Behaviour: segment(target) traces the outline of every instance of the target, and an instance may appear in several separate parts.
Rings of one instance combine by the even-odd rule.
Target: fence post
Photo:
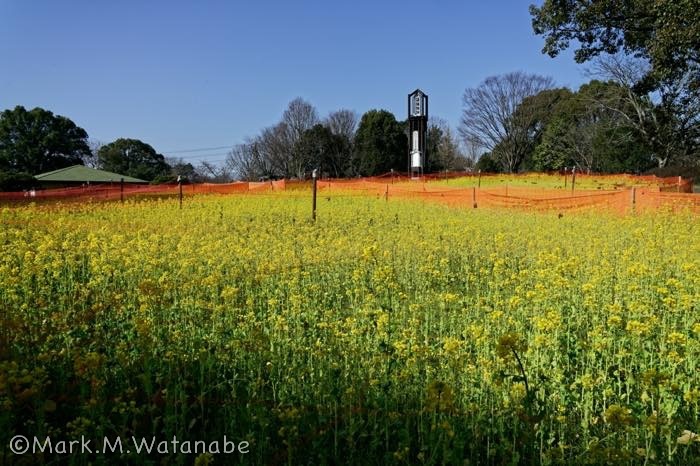
[[[677,188],[677,192],[680,192],[680,190],[682,182],[682,177],[680,176],[678,176]]]
[[[316,215],[317,195],[317,169],[313,169],[312,174],[312,180],[313,178],[312,187],[312,219],[315,223],[316,219]]]
[[[631,199],[632,203],[632,212],[635,212],[636,208],[636,187],[632,187]]]
[[[120,180],[120,200],[122,204],[124,201],[124,179],[123,176]]]
[[[481,169],[479,169],[478,172],[478,186],[480,189],[481,177]]]
[[[567,186],[568,176],[567,174],[568,170],[566,166],[564,169],[564,179],[565,183],[564,187],[566,190]]]
[[[476,188],[473,187],[472,192],[473,204],[473,208],[477,208],[476,195]]]
[[[388,202],[389,187],[388,183],[386,186],[385,197],[385,201]]]
[[[576,172],[576,167],[573,167],[572,172],[572,187],[571,189],[573,195],[573,193],[575,188]]]
[[[178,179],[177,179],[179,187],[179,208],[182,209],[183,197],[182,185],[182,181],[180,176],[178,176]]]

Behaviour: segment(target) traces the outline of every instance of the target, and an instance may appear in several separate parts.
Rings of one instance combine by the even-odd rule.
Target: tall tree
[[[617,54],[599,57],[595,60],[591,74],[615,83],[620,91],[612,102],[602,100],[597,103],[618,112],[627,124],[635,129],[651,150],[651,155],[661,168],[670,163],[679,162],[691,163],[700,148],[700,86],[688,92],[685,79],[665,81],[659,85],[654,93],[644,92],[639,85],[649,73],[649,65],[642,59]]]
[[[530,9],[534,31],[545,38],[543,52],[553,57],[569,47],[572,42],[576,43],[575,60],[582,63],[602,56],[605,74],[611,71],[620,84],[620,74],[625,75],[626,85],[631,90],[630,100],[639,112],[629,118],[651,146],[660,168],[675,160],[697,163],[700,124],[700,0],[633,0],[622,2],[618,0],[581,1],[576,0],[545,0],[540,7],[532,5]],[[646,64],[643,68],[636,65],[630,68],[627,63],[618,60],[614,57],[621,54],[633,62]]]
[[[483,152],[483,147],[480,142],[479,139],[473,136],[470,136],[464,139],[463,143],[465,162],[466,168],[473,168],[476,164],[480,158]]]
[[[195,170],[198,178],[207,182],[220,183],[227,183],[232,181],[232,175],[230,167],[226,164],[217,164],[207,161],[202,161]]]
[[[396,119],[392,113],[384,110],[370,110],[362,116],[355,138],[354,149],[357,161],[357,174],[364,176],[370,176],[388,172],[392,169],[403,171],[407,164],[408,140],[404,128]]]
[[[439,156],[439,149],[444,133],[442,128],[432,120],[428,125],[426,133],[426,139],[425,143],[426,147],[426,154],[424,170],[427,173],[431,173],[445,170],[443,162]]]
[[[356,112],[346,109],[342,109],[330,113],[324,122],[324,125],[328,127],[333,135],[340,135],[346,138],[350,141],[353,141],[358,123],[358,116]]]
[[[311,104],[300,98],[296,98],[289,103],[282,116],[281,121],[274,125],[263,129],[259,135],[250,139],[245,143],[233,148],[227,157],[226,164],[236,176],[244,179],[255,180],[262,178],[304,178],[307,174],[309,161],[305,157],[305,152],[294,150],[305,133],[320,122],[316,110]]]
[[[291,101],[283,114],[279,128],[284,130],[284,141],[286,158],[285,169],[283,175],[285,177],[292,177],[303,178],[305,175],[306,161],[302,159],[296,159],[294,156],[294,148],[305,132],[310,129],[319,122],[318,114],[313,105],[299,97]]]
[[[270,174],[274,177],[290,178],[293,177],[303,177],[304,161],[295,160],[294,155],[294,147],[298,139],[296,137],[288,124],[283,121],[276,125],[264,129],[257,139],[257,144],[255,148],[260,158],[264,159],[269,167]]]
[[[87,133],[69,119],[38,107],[28,111],[23,106],[18,106],[11,110],[6,110],[0,113],[0,171],[9,174],[23,173],[33,175],[78,164],[83,164],[83,158],[90,155]]]
[[[577,93],[565,92],[561,93],[560,98],[547,112],[548,116],[543,120],[546,124],[532,158],[532,165],[534,169],[542,171],[555,170],[575,166],[580,170],[602,172],[637,172],[650,167],[651,161],[649,148],[642,141],[636,128],[628,123],[624,116],[630,109],[624,98],[624,88],[613,82],[603,82],[595,80],[581,86]],[[538,100],[539,95],[530,101]]]
[[[696,0],[632,0],[628,1],[610,0],[585,1],[575,0],[545,0],[540,7],[531,4],[530,10],[534,32],[546,39],[543,51],[553,57],[569,47],[572,41],[578,46],[574,56],[577,62],[582,63],[602,53],[613,54],[620,52],[644,58],[652,65],[645,76],[647,84],[653,87],[664,81],[677,79],[690,71],[696,74],[694,81],[696,87],[700,78],[697,74],[700,63],[699,39],[700,35],[700,2]]]
[[[297,97],[289,103],[287,108],[283,114],[282,120],[288,127],[291,132],[294,144],[300,139],[304,132],[311,128],[319,122],[318,114],[313,105],[301,98]]]
[[[329,128],[320,124],[318,124],[305,132],[295,146],[295,158],[307,161],[306,171],[310,171],[316,168],[320,169],[322,175],[326,175],[338,178],[344,175],[348,161],[348,154],[350,151],[350,141],[345,135],[337,134],[333,134]]]
[[[96,169],[99,168],[99,164],[98,153],[100,148],[104,145],[101,141],[93,139],[88,139],[88,145],[90,149],[90,154],[83,155],[82,159],[85,166]]]
[[[445,170],[463,169],[468,165],[467,161],[461,151],[457,140],[452,130],[446,120],[436,117],[431,117],[429,122],[426,140],[427,157],[425,170],[427,173]]]
[[[452,128],[448,125],[443,127],[443,134],[436,155],[445,169],[450,170],[463,170],[472,167],[474,163],[469,159],[467,157],[460,146],[459,141]]]
[[[535,148],[541,141],[542,135],[550,120],[555,113],[555,109],[564,102],[568,101],[573,94],[569,89],[563,88],[556,88],[554,89],[546,89],[532,96],[526,97],[518,106],[513,115],[515,126],[523,129],[524,143],[529,143],[528,150],[523,159],[523,166],[529,169],[532,168],[532,156]]]
[[[149,181],[156,179],[157,177],[167,175],[170,168],[166,162],[164,156],[156,152],[153,147],[139,140],[120,138],[111,143],[105,145],[100,148],[98,154],[100,165],[104,170],[110,171],[138,178]]]
[[[515,118],[515,110],[526,97],[533,96],[546,89],[552,88],[554,83],[551,78],[519,72],[514,72],[503,75],[489,77],[476,88],[466,88],[463,98],[463,111],[459,131],[464,140],[472,139],[491,152],[491,157],[500,162],[507,172],[515,172],[532,147],[532,140],[530,132],[531,121]]]
[[[261,153],[259,138],[252,138],[241,144],[234,146],[227,156],[225,163],[231,171],[234,177],[242,180],[253,181],[257,181],[261,179],[272,178],[274,175],[268,159]]]

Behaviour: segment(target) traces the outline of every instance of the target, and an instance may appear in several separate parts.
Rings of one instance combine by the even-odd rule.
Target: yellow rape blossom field
[[[355,196],[319,197],[318,221],[312,223],[308,195],[281,194],[189,197],[180,211],[176,200],[129,201],[124,203],[0,207],[0,454],[8,461],[7,443],[15,433],[70,439],[89,436],[139,436],[209,441],[225,437],[250,443],[246,454],[150,455],[123,454],[63,456],[57,462],[87,464],[698,464],[700,389],[700,223],[694,214],[658,212],[624,216],[592,211],[573,214],[451,207],[427,202]],[[34,464],[52,459],[38,454],[12,458],[15,464]]]

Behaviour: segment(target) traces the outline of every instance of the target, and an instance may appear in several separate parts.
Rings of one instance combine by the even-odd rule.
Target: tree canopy
[[[105,145],[100,148],[98,152],[98,157],[101,168],[105,170],[150,181],[154,180],[159,177],[167,175],[170,169],[163,155],[157,153],[153,147],[137,139],[132,139],[120,138],[111,143]]]
[[[620,52],[647,59],[652,64],[648,78],[655,82],[678,78],[692,69],[697,73],[700,62],[700,0],[634,0],[622,2],[615,0],[584,1],[576,0],[545,0],[541,7],[530,5],[534,32],[545,37],[544,52],[553,57],[569,47],[573,40],[579,45],[574,58],[581,64],[602,53],[613,54]],[[695,76],[696,86],[700,77]]]
[[[518,115],[514,112],[524,99],[554,86],[554,82],[551,78],[519,72],[514,72],[501,75],[488,77],[475,88],[466,88],[463,98],[463,111],[459,131],[464,140],[472,139],[491,152],[491,157],[502,164],[503,168],[509,172],[517,171],[522,162],[531,150],[533,142],[530,131],[533,124],[531,112],[522,112]]]
[[[89,156],[88,136],[85,130],[77,126],[69,119],[38,107],[28,111],[23,106],[18,106],[11,110],[6,110],[0,113],[0,171],[6,174],[27,174],[34,175],[78,164],[83,164],[83,157]]]
[[[392,169],[402,172],[407,165],[408,140],[403,127],[396,119],[393,114],[385,110],[370,110],[362,116],[355,138],[355,156],[357,160],[358,174],[365,176],[370,176],[388,172]]]
[[[464,169],[471,164],[463,154],[461,150],[454,134],[447,121],[440,118],[431,117],[427,130],[426,141],[426,147],[427,155],[425,165],[425,173],[431,173],[446,170]]]
[[[346,169],[348,163],[351,146],[350,140],[345,136],[341,134],[334,134],[329,127],[320,124],[316,124],[310,129],[304,132],[294,148],[295,156],[298,160],[305,160],[307,172],[319,167],[322,174],[338,178],[345,175]]]
[[[551,105],[541,106],[541,115],[542,129],[529,163],[530,167],[538,171],[560,170],[566,167],[576,167],[580,170],[602,172],[639,172],[652,167],[654,163],[650,155],[652,151],[645,144],[636,128],[629,123],[624,113],[629,111],[624,88],[616,83],[593,80],[589,83],[582,85],[576,93],[566,90],[546,91],[525,100],[521,106],[538,106],[537,101],[548,101]]]

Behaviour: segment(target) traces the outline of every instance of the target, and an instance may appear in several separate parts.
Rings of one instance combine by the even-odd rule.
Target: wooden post
[[[389,187],[388,183],[386,186],[385,197],[385,201],[388,202]]]
[[[120,180],[120,200],[122,204],[124,201],[124,179],[123,176]]]
[[[478,186],[480,189],[481,177],[481,169],[479,169],[478,172]]]
[[[567,173],[568,170],[566,166],[564,169],[564,179],[565,183],[564,187],[566,190],[567,186],[567,182],[568,178]]]
[[[632,187],[631,199],[632,205],[632,211],[634,212],[636,208],[636,187]]]
[[[576,167],[573,167],[572,172],[572,189],[571,187],[572,194],[573,194],[575,187],[576,171]]]
[[[312,177],[313,181],[312,186],[312,218],[315,223],[316,219],[316,215],[317,195],[317,169],[312,170]]]
[[[473,204],[473,208],[477,208],[476,195],[476,188],[473,188],[472,191]]]
[[[391,172],[391,184],[394,184],[394,170],[392,167]]]
[[[182,181],[180,176],[178,176],[178,179],[177,179],[179,187],[179,208],[182,209],[183,200]]]
[[[680,190],[682,182],[682,177],[680,176],[678,176],[677,191],[678,192],[680,192]]]

